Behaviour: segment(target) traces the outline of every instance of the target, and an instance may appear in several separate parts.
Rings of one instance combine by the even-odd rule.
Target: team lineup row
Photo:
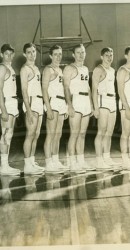
[[[128,152],[128,148],[130,132],[130,46],[125,49],[126,64],[122,66],[118,69],[117,76],[118,93],[120,98],[119,105],[121,116],[122,132],[120,140],[122,163],[117,163],[113,161],[110,155],[111,141],[116,119],[116,98],[114,82],[115,82],[115,71],[111,66],[113,59],[113,49],[108,47],[101,49],[101,63],[94,70],[92,76],[92,94],[89,85],[89,73],[88,69],[84,64],[86,53],[84,45],[80,44],[73,48],[72,55],[74,62],[66,66],[62,72],[60,65],[62,58],[62,49],[58,44],[50,48],[49,55],[51,59],[51,63],[45,67],[42,73],[42,83],[40,72],[35,63],[36,57],[36,45],[31,43],[26,43],[23,48],[23,54],[27,60],[20,70],[21,85],[23,100],[23,110],[25,114],[26,134],[23,147],[24,155],[24,174],[42,174],[44,171],[53,173],[54,172],[62,173],[68,169],[73,172],[79,173],[91,170],[100,169],[114,170],[119,169],[125,169],[130,170],[130,161]],[[2,63],[0,65],[0,100],[1,128],[2,132],[0,144],[1,152],[1,175],[20,175],[20,170],[9,166],[8,158],[10,149],[10,144],[12,139],[15,122],[15,120],[18,115],[18,107],[15,70],[12,67],[12,63],[15,53],[14,48],[9,44],[4,44],[1,48]],[[97,162],[95,169],[88,165],[84,158],[85,137],[91,115],[96,116],[98,123],[98,129],[95,141],[96,160]],[[46,136],[44,145],[44,149],[46,168],[39,166],[35,159],[35,153],[38,139],[40,132],[44,110],[47,114],[46,125]],[[59,147],[63,124],[66,118],[69,118],[70,132],[67,149],[69,158],[69,162],[68,166],[64,166],[59,159]]]

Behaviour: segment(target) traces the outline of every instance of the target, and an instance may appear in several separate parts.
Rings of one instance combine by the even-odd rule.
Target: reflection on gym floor
[[[110,171],[92,171],[81,174],[77,174],[68,172],[61,174],[48,174],[28,176],[22,173],[21,176],[0,176],[0,246],[17,246],[46,245],[68,245],[106,243],[130,243],[130,227],[128,222],[130,219],[130,211],[129,207],[130,201],[130,171],[120,171],[116,172]]]

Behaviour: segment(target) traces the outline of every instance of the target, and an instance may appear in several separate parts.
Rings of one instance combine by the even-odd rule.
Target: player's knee
[[[26,136],[27,137],[30,139],[34,139],[35,135],[35,131],[29,130],[31,131],[27,131]]]
[[[5,136],[3,135],[1,135],[0,143],[1,145],[6,143],[5,140]]]
[[[62,132],[59,132],[58,135],[59,138],[61,138],[62,134]]]
[[[109,137],[111,137],[113,133],[112,131],[107,131],[105,135]]]
[[[77,139],[79,135],[79,133],[78,133],[74,132],[76,133],[71,133],[71,138],[73,139]]]
[[[79,136],[80,132],[80,129],[71,129],[70,131],[71,137],[75,137],[74,138]]]
[[[127,131],[122,131],[122,133],[121,138],[124,139],[128,139],[130,135],[130,132],[126,130]]]
[[[80,132],[79,136],[83,139],[85,138],[86,132]]]
[[[7,129],[6,130],[5,137],[5,141],[7,145],[10,145],[10,142],[13,136],[13,129],[11,128]]]
[[[62,134],[63,133],[59,131],[60,132],[58,132],[54,135],[58,138],[61,138]]]
[[[36,141],[39,137],[40,133],[40,132],[41,131],[36,131],[35,136]]]
[[[53,132],[47,131],[47,134],[46,139],[49,140],[53,140],[55,136],[55,133]]]
[[[100,131],[97,133],[97,137],[103,137],[104,136],[106,131],[102,131],[104,130]]]
[[[101,127],[103,128],[99,129],[97,134],[99,135],[97,136],[104,136],[106,133],[106,128],[105,127]]]
[[[6,129],[7,128],[2,128],[1,140],[1,144],[2,143],[5,141]]]
[[[128,129],[125,125],[124,128],[122,125],[122,135],[126,137],[129,137],[130,136],[130,132],[129,127]]]

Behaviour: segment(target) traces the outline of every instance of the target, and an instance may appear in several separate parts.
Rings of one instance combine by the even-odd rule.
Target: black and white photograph
[[[0,249],[8,250],[12,249],[51,250],[103,250],[128,250],[130,246],[130,28],[130,1],[108,1],[48,0],[19,0],[0,0]]]

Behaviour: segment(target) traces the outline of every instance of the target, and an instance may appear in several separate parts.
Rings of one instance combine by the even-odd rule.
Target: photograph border
[[[22,247],[17,246],[5,247],[0,247],[0,250],[12,250],[10,249],[17,250],[60,250],[103,250],[129,250],[130,248],[130,244],[126,244],[122,243],[123,244],[97,244],[81,245],[75,246],[77,245],[71,245],[73,246],[68,245],[44,246],[32,246],[26,247],[22,246]],[[108,4],[117,3],[115,4],[122,3],[130,3],[130,0],[120,1],[122,0],[115,1],[111,0],[107,1],[101,0],[80,0],[82,1],[76,0],[52,0],[9,0],[0,0],[0,7],[3,6],[9,6],[28,5],[35,5],[61,4],[104,4]]]

